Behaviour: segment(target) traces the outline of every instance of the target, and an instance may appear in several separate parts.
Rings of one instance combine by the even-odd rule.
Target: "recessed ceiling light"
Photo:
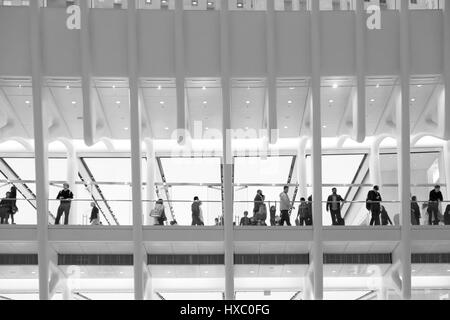
[[[124,130],[126,130],[126,131],[130,129],[127,127],[125,127]]]
[[[114,85],[111,87],[114,89],[117,87]]]
[[[447,272],[450,272],[450,269],[447,269]]]
[[[207,101],[203,101],[203,104],[206,105],[207,103]]]
[[[417,85],[418,88],[420,88],[424,85],[418,84],[420,85]]]
[[[17,86],[20,88],[22,88],[22,85],[20,84]]]
[[[165,130],[169,130],[169,128],[167,127],[165,127]]]
[[[171,274],[171,271],[167,271],[168,274]]]
[[[411,102],[415,102],[416,100],[417,99],[413,98],[412,97]]]
[[[250,90],[251,89],[249,85],[247,88],[247,90]]]
[[[125,273],[121,271],[121,272],[118,273],[123,274]]]
[[[380,88],[380,84],[376,84],[376,88]]]
[[[25,101],[26,104],[30,104],[30,101],[28,100]]]
[[[203,272],[206,274],[208,274],[210,272],[206,270],[206,271]]]
[[[328,127],[325,125],[323,125],[324,130],[326,128]]]
[[[330,98],[329,103],[333,103],[334,101],[335,100],[331,99]]]
[[[292,273],[292,271],[291,270],[287,270],[287,273]]]
[[[116,101],[116,104],[120,104],[121,102],[120,101]]]
[[[160,101],[160,104],[163,105],[166,103],[164,101]]]
[[[336,270],[332,270],[332,273],[337,273],[337,271]]]
[[[412,271],[413,273],[417,271],[413,269]]]
[[[247,100],[246,103],[246,104],[250,104],[251,102]]]
[[[206,87],[204,86],[203,85],[202,90],[206,90]]]
[[[249,127],[245,127],[245,130],[249,130]]]
[[[75,105],[76,103],[76,101],[72,101],[72,104]]]
[[[34,271],[30,272],[33,274],[36,274],[36,272]]]
[[[337,89],[338,88],[338,84],[336,83],[335,83],[332,85],[333,89]]]
[[[254,274],[256,272],[252,270],[251,269],[250,274]]]
[[[288,129],[288,127],[286,126],[284,126],[284,129]]]
[[[288,89],[292,90],[295,90],[295,87],[291,87]]]
[[[371,102],[375,102],[375,99],[370,99]]]
[[[158,90],[162,90],[162,86],[160,84],[157,88]]]
[[[209,130],[209,127],[206,127],[205,130]]]
[[[66,88],[66,90],[70,90],[70,86],[67,85]]]
[[[289,99],[288,104],[292,104],[292,100],[290,100]]]

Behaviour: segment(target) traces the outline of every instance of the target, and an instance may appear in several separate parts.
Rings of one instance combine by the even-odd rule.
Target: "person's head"
[[[218,224],[219,223],[219,219],[217,218],[215,218],[215,223]]]
[[[337,189],[336,188],[332,188],[332,193],[335,194],[337,193]]]
[[[303,196],[300,200],[301,202],[305,202],[306,200]]]
[[[11,194],[10,192],[7,192],[6,195],[7,198],[9,198]]]
[[[95,207],[95,205],[96,207],[95,202],[91,202],[90,206],[91,204],[91,207]]]
[[[63,189],[66,190],[70,189],[68,188],[70,187],[68,183],[64,183],[63,185]]]
[[[440,191],[440,185],[436,185],[434,189],[437,193],[438,192]]]
[[[199,197],[197,196],[195,196],[194,199],[194,201],[199,201]]]
[[[412,196],[412,201],[417,201],[417,197],[416,196]]]
[[[162,205],[163,203],[163,199],[157,199],[159,200],[155,203],[158,204]]]
[[[262,195],[262,190],[257,190],[257,194]]]
[[[289,186],[284,186],[283,189],[284,192],[287,193],[288,193],[289,189]]]
[[[249,213],[247,212],[249,211],[244,211],[244,217],[247,217]]]
[[[313,199],[311,194],[308,198],[308,202],[309,200],[311,202]]]
[[[379,187],[380,186],[376,185],[372,188],[376,191],[379,191]]]

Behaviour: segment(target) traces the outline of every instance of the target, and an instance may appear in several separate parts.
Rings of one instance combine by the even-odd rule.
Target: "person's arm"
[[[331,202],[331,197],[330,195],[327,199],[326,208],[327,213],[329,210],[330,205],[331,207],[330,200]]]

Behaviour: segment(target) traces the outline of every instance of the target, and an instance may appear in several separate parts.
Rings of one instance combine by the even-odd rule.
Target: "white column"
[[[410,41],[409,18],[410,14],[409,9],[409,0],[402,0],[400,12],[400,55],[401,67],[400,75],[401,97],[401,103],[397,104],[397,110],[398,157],[399,189],[399,196],[401,203],[401,252],[400,256],[401,264],[402,286],[402,297],[405,301],[411,299],[411,223],[410,212],[411,208],[410,199]]]
[[[48,175],[48,148],[47,125],[44,114],[42,99],[42,43],[39,1],[30,1],[30,5],[29,9],[30,15],[30,38],[32,77],[33,111],[34,138],[35,148],[36,193],[37,213],[37,231],[39,271],[39,296],[40,300],[49,300],[49,257],[48,234],[48,190],[49,186]]]
[[[179,144],[184,144],[186,139],[186,113],[185,90],[185,56],[184,33],[183,3],[184,1],[175,1],[175,36],[174,34],[175,42],[175,63],[176,85],[177,109],[177,126],[178,132],[177,139]]]
[[[443,15],[444,25],[444,29],[443,33],[444,37],[443,43],[444,47],[444,61],[443,77],[444,85],[445,89],[443,106],[445,111],[442,116],[442,129],[441,133],[444,140],[450,140],[450,0],[445,0],[444,7]]]
[[[230,78],[230,71],[231,65],[230,61],[229,36],[229,19],[228,0],[222,0],[221,4],[220,19],[221,68],[222,92],[223,114],[222,134],[223,136],[223,156],[222,161],[223,165],[224,215],[224,237],[225,259],[225,296],[226,300],[234,300],[234,240],[233,211],[233,196],[232,173],[232,165],[233,159],[232,155],[230,129],[231,129],[231,101]]]
[[[380,164],[380,145],[381,139],[376,138],[372,143],[371,145],[369,159],[369,164],[370,180],[372,185],[377,185],[381,187],[382,183],[382,178]]]
[[[266,24],[266,41],[267,63],[267,84],[268,120],[269,142],[274,145],[277,141],[278,136],[274,131],[278,129],[277,116],[277,96],[276,65],[276,53],[275,30],[276,30],[275,17],[274,1],[267,1]]]
[[[312,127],[312,144],[313,196],[313,239],[312,254],[314,266],[314,298],[317,300],[323,300],[323,252],[322,233],[323,229],[322,224],[322,187],[321,128],[321,75],[320,62],[321,58],[320,35],[320,20],[319,1],[312,1],[311,8],[311,54],[312,76],[311,82],[312,90],[311,119]]]
[[[147,166],[146,189],[147,201],[148,199],[147,205],[147,209],[145,213],[145,222],[146,220],[145,226],[150,224],[149,217],[150,211],[154,208],[156,196],[155,191],[155,177],[156,159],[153,140],[151,139],[145,139],[146,149]]]
[[[355,3],[356,19],[355,17],[356,25],[355,31],[356,35],[355,43],[356,71],[356,97],[357,103],[353,105],[353,139],[360,143],[365,140],[366,132],[366,106],[365,108],[366,100],[366,36],[367,32],[366,23],[366,12],[364,9],[364,1],[357,0]]]
[[[92,75],[90,33],[90,10],[88,5],[88,1],[80,1],[81,23],[80,37],[81,65],[82,94],[83,102],[83,122],[84,138],[86,145],[91,146],[96,143],[96,116],[95,107],[92,102]]]
[[[446,188],[446,199],[450,201],[450,141],[446,141],[445,143],[444,141],[443,154],[444,169]],[[445,206],[444,209],[445,211]]]
[[[307,189],[306,166],[307,168],[306,155],[306,146],[309,138],[307,137],[301,137],[299,141],[298,149],[297,154],[297,182],[299,186],[298,188],[298,192],[300,196],[300,198],[303,197],[306,199],[308,198]]]
[[[138,67],[137,13],[135,0],[132,0],[128,2],[128,68],[130,92],[130,116],[131,150],[132,189],[133,230],[133,246],[134,268],[134,287],[136,300],[143,300],[144,296],[143,261],[144,252],[143,243],[143,229],[142,216],[143,212],[142,199],[142,182],[141,169],[142,161],[141,116],[141,107],[139,103]]]

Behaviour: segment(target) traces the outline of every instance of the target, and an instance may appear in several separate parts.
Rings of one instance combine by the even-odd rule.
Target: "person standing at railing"
[[[301,198],[300,201],[297,218],[299,223],[298,225],[300,226],[304,226],[308,225],[308,219],[310,218],[309,207],[308,203],[307,203],[305,198]]]
[[[443,201],[443,197],[439,185],[436,185],[434,189],[430,191],[429,198],[428,210],[429,216],[429,225],[433,225],[431,224],[438,225],[439,223],[439,210],[440,206]],[[434,221],[432,221],[432,217],[434,214]]]
[[[383,201],[379,192],[379,188],[376,184],[371,191],[370,190],[367,196],[366,204],[366,208],[371,212],[371,218],[370,225],[380,225],[381,202],[381,201]]]
[[[253,217],[256,218],[256,215],[259,213],[260,207],[263,204],[264,198],[262,191],[263,190],[257,190],[257,193],[254,199]]]
[[[8,224],[8,220],[9,216],[10,215],[12,210],[12,205],[11,194],[12,193],[8,192],[6,193],[6,197],[1,200],[0,203],[0,224]]]
[[[91,206],[92,208],[91,212],[90,221],[91,225],[100,225],[99,212],[99,210],[96,205],[95,202],[91,202]]]
[[[16,205],[17,192],[17,188],[13,185],[11,188],[10,192],[11,204],[11,209],[10,214],[11,220],[11,224],[15,224],[14,220],[14,216],[18,209]]]
[[[341,216],[341,205],[344,201],[344,200],[341,196],[337,194],[337,190],[336,188],[332,188],[332,194],[328,197],[326,207],[326,211],[331,213],[332,225],[344,225],[344,221]]]
[[[381,223],[383,226],[390,225],[388,224],[393,225],[393,224],[384,206],[381,206]]]
[[[417,197],[415,196],[412,197],[411,206],[411,224],[414,225],[420,225],[420,220],[421,216],[420,212],[420,208],[417,202]]]
[[[291,202],[288,194],[289,188],[290,187],[286,186],[283,188],[283,192],[280,195],[280,209],[281,215],[280,226],[284,226],[285,221],[288,226],[291,226],[290,220],[290,216],[289,211],[293,209],[292,205],[291,207]]]
[[[240,226],[247,226],[251,225],[251,220],[248,216],[248,211],[246,211],[244,212],[244,216],[245,217],[241,218],[240,222]]]
[[[202,221],[201,220],[201,207],[200,209],[201,201],[200,202],[199,197],[196,196],[195,198],[194,196],[194,201],[191,206],[192,218],[192,226],[202,226],[204,225]]]
[[[60,200],[60,204],[57,212],[57,216],[55,221],[55,225],[59,225],[60,224],[60,220],[63,214],[64,214],[64,225],[68,225],[71,206],[71,202],[73,198],[73,194],[70,190],[69,187],[70,187],[68,183],[64,183],[63,186],[63,190],[60,191],[57,196],[57,199]]]

